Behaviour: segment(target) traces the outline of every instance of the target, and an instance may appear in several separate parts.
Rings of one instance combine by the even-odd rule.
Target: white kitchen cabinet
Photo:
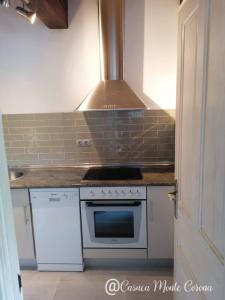
[[[31,212],[30,208],[29,193],[28,189],[11,189],[12,204],[13,206],[14,219],[18,251],[19,257],[20,267],[24,268],[29,267],[36,266],[36,265],[33,236]]]
[[[83,265],[81,235],[80,210],[79,195],[79,189],[73,188],[67,189],[31,189],[30,191],[32,207],[34,233],[38,270],[43,271],[83,271]]]
[[[147,191],[148,229],[148,258],[153,259],[172,259],[174,255],[173,251],[174,233],[174,210],[173,203],[168,200],[167,194],[175,190],[175,186],[147,186]]]

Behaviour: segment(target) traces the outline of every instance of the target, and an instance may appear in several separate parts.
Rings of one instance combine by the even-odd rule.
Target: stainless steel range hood
[[[123,20],[124,8],[124,0],[99,0],[99,23],[100,45],[101,71],[101,77],[102,79],[92,92],[88,95],[77,109],[79,111],[88,111],[111,110],[143,110],[148,108],[145,105],[132,90],[123,79],[123,28],[124,24]]]

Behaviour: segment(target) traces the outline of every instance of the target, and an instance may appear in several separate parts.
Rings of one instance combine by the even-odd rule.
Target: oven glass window
[[[95,235],[96,238],[134,238],[134,212],[132,211],[96,211],[94,213]]]

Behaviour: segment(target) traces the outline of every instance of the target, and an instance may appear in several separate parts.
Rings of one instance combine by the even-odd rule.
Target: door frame
[[[20,272],[16,240],[14,224],[13,217],[13,211],[10,192],[10,188],[8,176],[8,171],[4,140],[2,121],[2,117],[0,113],[0,238],[0,298],[3,300],[23,300],[22,288],[20,291],[18,276],[20,276]]]

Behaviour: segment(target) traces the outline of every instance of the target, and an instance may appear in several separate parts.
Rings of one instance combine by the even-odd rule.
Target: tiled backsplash
[[[174,111],[152,110],[143,112],[127,111],[75,113],[28,114],[12,115],[3,115],[3,121],[7,151],[8,162],[10,166],[39,165],[48,165],[57,164],[70,165],[86,163],[142,163],[164,161],[174,161],[174,140],[175,130]],[[91,139],[91,147],[80,147],[76,144],[78,139]]]

